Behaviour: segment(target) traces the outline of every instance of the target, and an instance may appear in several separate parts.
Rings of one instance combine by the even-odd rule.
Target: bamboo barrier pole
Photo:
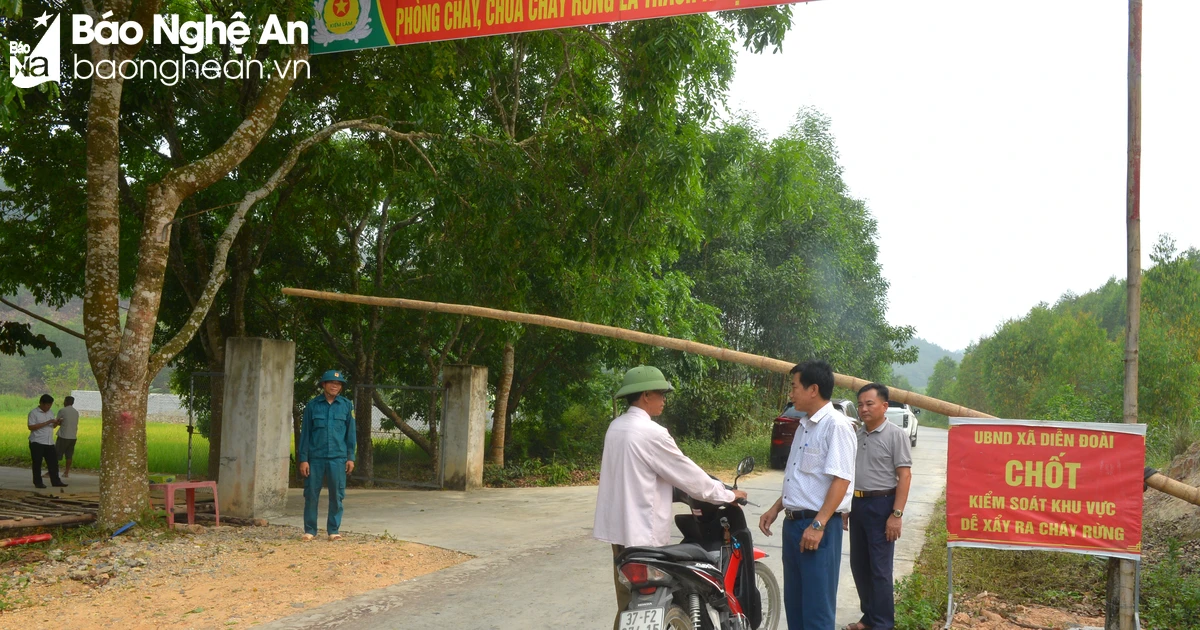
[[[293,288],[283,288],[282,293],[289,296],[423,311],[485,318],[548,327],[611,338],[691,353],[784,374],[790,371],[794,363],[691,341],[567,319],[474,306],[407,299],[369,296]],[[889,387],[890,399],[947,416],[989,418],[993,416],[956,404],[900,389]],[[835,385],[855,391],[870,382],[863,379],[835,373]]]
[[[1146,485],[1159,491],[1195,505],[1200,505],[1200,488],[1194,487],[1166,476],[1160,472],[1155,472],[1149,476],[1145,480]]]
[[[396,298],[377,297],[293,288],[283,288],[282,293],[289,296],[441,313],[462,315],[556,328],[580,333],[601,336],[697,354],[784,374],[788,373],[794,364],[790,362],[695,342],[608,326],[552,317],[474,306]],[[890,399],[953,417],[969,417],[992,418],[996,417],[963,406],[889,386]],[[1200,505],[1200,489],[1157,473],[1145,480],[1148,486],[1185,501]],[[835,373],[835,385],[856,391],[869,382],[863,379]]]

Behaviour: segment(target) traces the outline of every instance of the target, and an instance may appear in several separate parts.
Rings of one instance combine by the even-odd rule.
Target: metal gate
[[[197,472],[203,477],[207,477],[207,451],[204,458],[206,469],[199,471],[193,471],[193,437],[202,422],[211,428],[212,416],[215,410],[220,410],[223,405],[223,381],[224,374],[220,372],[192,372],[190,378],[187,406],[188,413],[187,438],[187,479],[191,480]],[[212,398],[215,394],[222,397],[214,409]]]
[[[434,458],[425,453],[413,440],[399,429],[396,420],[401,420],[431,443],[436,444],[436,453],[442,453],[447,387],[365,384],[354,386],[354,403],[357,410],[360,402],[371,401],[371,430],[373,449],[373,473],[368,475],[356,468],[351,478],[376,484],[386,484],[415,487],[442,488],[441,472]]]

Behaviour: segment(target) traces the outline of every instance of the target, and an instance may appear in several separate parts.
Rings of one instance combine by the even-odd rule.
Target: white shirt
[[[54,444],[52,425],[47,425],[30,432],[29,442],[50,445]],[[54,420],[54,416],[48,411],[42,411],[40,407],[36,407],[28,413],[27,426],[31,427],[34,425]]]
[[[786,467],[783,488],[783,505],[786,509],[819,511],[824,503],[826,496],[835,477],[850,481],[843,499],[838,506],[835,512],[849,512],[854,485],[857,444],[852,423],[846,416],[834,409],[831,402],[827,402],[815,415],[801,419],[794,438]]]
[[[613,420],[606,433],[603,452],[593,534],[596,539],[609,543],[627,546],[664,546],[670,544],[672,520],[672,488],[677,487],[696,499],[713,503],[728,503],[735,499],[733,492],[725,488],[723,483],[713,479],[680,451],[667,429],[654,422],[647,412],[637,407],[630,407],[629,411]]]
[[[58,411],[57,418],[62,421],[58,429],[57,437],[65,439],[77,439],[77,432],[79,413],[73,406],[64,406]]]

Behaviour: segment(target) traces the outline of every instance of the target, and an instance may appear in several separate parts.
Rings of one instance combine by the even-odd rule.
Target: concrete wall
[[[225,351],[225,370],[224,407],[218,489],[221,514],[247,518],[268,518],[281,515],[287,496],[292,430],[291,414],[295,356],[295,344],[289,341],[254,338],[228,338]]]
[[[187,424],[187,410],[182,404],[180,397],[172,394],[157,394],[151,393],[148,397],[147,411],[148,421],[179,423]],[[101,401],[100,392],[93,390],[72,390],[71,395],[75,398],[74,407],[83,417],[101,417]],[[56,397],[55,408],[62,406],[62,397]]]
[[[481,366],[458,365],[447,367],[444,372],[444,383],[448,386],[441,464],[442,488],[452,490],[469,490],[482,487],[486,423],[488,411],[487,386],[487,368]]]

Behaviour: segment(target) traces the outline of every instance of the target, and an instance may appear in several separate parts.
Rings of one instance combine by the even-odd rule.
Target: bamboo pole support
[[[1184,501],[1200,506],[1200,488],[1194,487],[1156,472],[1145,479],[1145,483],[1150,487]]]
[[[349,294],[293,288],[283,288],[282,293],[289,296],[386,307],[393,307],[430,312],[477,317],[548,327],[611,338],[691,353],[783,374],[790,372],[795,363],[691,341],[608,326],[554,317],[466,305]],[[961,417],[993,418],[993,416],[959,405],[912,392],[889,387],[890,399],[948,416]],[[835,386],[856,391],[870,382],[856,377],[835,373]]]

